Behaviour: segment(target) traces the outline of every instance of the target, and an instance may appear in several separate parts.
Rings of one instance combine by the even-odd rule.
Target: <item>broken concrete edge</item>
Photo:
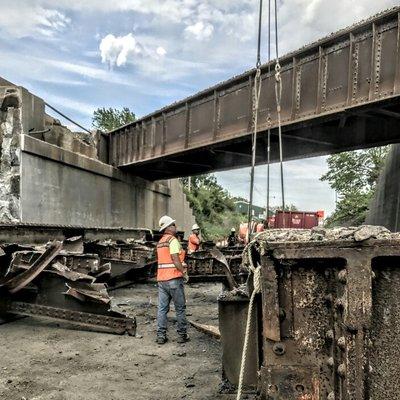
[[[253,262],[251,253],[255,249],[260,255],[264,255],[267,250],[270,250],[279,245],[289,245],[295,243],[309,243],[313,245],[319,243],[325,245],[331,244],[339,242],[348,243],[361,244],[370,240],[400,240],[400,233],[395,233],[391,232],[386,228],[381,226],[367,225],[352,227],[343,227],[329,228],[317,227],[310,229],[273,229],[262,232],[256,235],[243,251],[242,266],[248,269],[256,268]]]
[[[144,179],[127,174],[116,168],[108,164],[106,164],[96,159],[90,158],[80,154],[72,152],[54,145],[32,137],[32,136],[21,134],[21,150],[24,152],[45,158],[84,170],[103,176],[124,182],[131,183],[137,185],[144,185],[154,192],[167,195],[170,195],[170,188],[162,184],[145,181]]]
[[[21,108],[15,108],[11,107],[4,109],[5,97],[0,104],[0,158],[1,162],[0,177],[0,211],[1,219],[8,222],[15,222],[19,220],[21,216],[20,193],[21,160],[19,148],[20,146],[20,134],[22,127],[22,113]],[[9,97],[7,101],[11,103],[16,100]]]

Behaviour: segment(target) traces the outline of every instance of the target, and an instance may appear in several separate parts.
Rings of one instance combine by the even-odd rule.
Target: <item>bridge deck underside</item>
[[[329,154],[347,150],[400,142],[400,68],[399,7],[330,36],[285,57],[281,61],[282,92],[281,111],[285,160]],[[163,109],[115,131],[110,134],[110,160],[112,164],[149,179],[162,179],[247,166],[250,164],[254,79],[254,70],[246,73]],[[277,122],[274,64],[262,66],[262,82],[258,122],[259,135],[257,150],[257,164],[265,163],[267,158],[267,129],[271,129],[271,161],[276,163],[278,155]]]

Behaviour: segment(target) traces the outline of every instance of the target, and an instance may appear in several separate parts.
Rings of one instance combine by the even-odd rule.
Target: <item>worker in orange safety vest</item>
[[[177,228],[176,230],[175,220],[168,216],[162,216],[159,221],[160,230],[163,234],[157,245],[157,254],[158,268],[157,272],[158,292],[157,334],[156,342],[163,345],[167,340],[167,315],[169,311],[171,299],[173,301],[176,313],[178,338],[177,343],[183,343],[189,340],[187,333],[186,306],[184,287],[184,281],[188,281],[186,265],[184,261],[185,257],[185,253],[179,241],[176,236]]]
[[[188,239],[188,254],[190,254],[198,250],[199,250],[201,241],[200,240],[199,234],[200,232],[200,227],[196,224],[195,223],[192,227],[192,232]]]
[[[249,241],[249,236],[250,236],[256,232],[257,223],[255,221],[251,221],[250,226],[251,228],[249,233],[248,227],[248,223],[241,223],[239,227],[239,233],[238,238],[240,243],[247,244]]]

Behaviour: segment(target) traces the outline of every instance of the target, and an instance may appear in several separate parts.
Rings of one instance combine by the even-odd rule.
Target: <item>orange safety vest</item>
[[[197,251],[199,249],[200,245],[200,240],[197,235],[193,233],[193,234],[190,235],[188,241],[188,250],[191,252]]]
[[[256,231],[257,233],[262,232],[265,230],[264,225],[263,223],[258,223],[256,227]]]
[[[182,272],[177,269],[174,264],[170,252],[169,247],[170,243],[175,237],[169,234],[164,234],[160,240],[157,245],[157,254],[158,264],[157,277],[157,281],[166,281],[178,278],[182,278],[183,276]],[[185,252],[182,248],[179,254],[180,262],[184,263],[185,256]]]
[[[238,236],[240,241],[246,244],[248,243],[248,223],[241,223],[239,227],[239,234]],[[256,222],[254,221],[252,221],[250,225],[251,228],[250,233],[254,233],[257,231],[258,233],[256,226]]]

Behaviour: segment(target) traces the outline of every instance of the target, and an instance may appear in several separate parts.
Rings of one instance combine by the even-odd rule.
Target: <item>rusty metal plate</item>
[[[377,85],[376,89],[378,96],[385,96],[393,94],[394,82],[396,71],[391,64],[395,62],[393,50],[397,48],[398,35],[397,26],[396,27],[385,31],[377,35],[376,50],[376,62],[380,66],[376,66],[376,85]]]
[[[186,110],[182,110],[172,115],[168,115],[166,118],[166,144],[165,151],[168,152],[172,151],[178,148],[184,148],[187,128]]]
[[[155,130],[154,149],[154,154],[155,156],[160,155],[162,154],[163,146],[163,120],[161,119],[157,119],[155,123]]]
[[[202,103],[191,109],[190,120],[189,144],[195,146],[200,144],[206,141],[212,140],[212,136],[214,135],[214,100],[213,99]]]
[[[295,106],[297,117],[307,116],[316,113],[318,88],[318,82],[315,78],[318,74],[318,65],[319,67],[318,59],[314,59],[304,63],[296,67],[296,73],[295,96],[296,101]]]
[[[219,324],[221,336],[222,352],[223,378],[227,380],[232,386],[237,386],[239,380],[239,376],[246,325],[248,308],[248,300],[241,298],[229,300],[219,300],[218,304],[219,310]],[[252,324],[254,333],[250,336],[248,349],[247,366],[244,378],[244,386],[255,388],[257,385],[257,374],[259,363],[258,349],[259,345],[258,338],[258,324],[257,311],[255,306]]]
[[[399,371],[398,367],[400,348],[400,258],[379,257],[372,260],[372,264],[375,277],[373,281],[372,292],[372,310],[371,343],[369,357],[369,378],[370,380],[369,391],[370,398],[376,400],[389,400],[398,398],[400,392],[399,381]]]
[[[249,85],[248,85],[234,90],[220,96],[219,99],[219,112],[220,116],[219,121],[218,137],[231,136],[231,137],[239,133],[248,131],[249,123],[250,97],[251,93],[249,89]]]
[[[273,253],[262,259],[264,286],[267,290],[263,289],[263,309],[270,310],[279,308],[279,324],[276,329],[281,335],[272,339],[270,333],[271,318],[268,313],[263,312],[264,344],[260,384],[262,388],[260,398],[264,400],[280,399],[295,400],[301,399],[324,400],[339,398],[357,400],[375,399],[396,400],[399,392],[397,360],[400,355],[400,332],[398,325],[400,310],[399,290],[400,284],[400,240],[370,240],[359,243],[343,241],[328,245],[321,243],[279,245],[272,243]],[[275,266],[276,275],[269,273],[271,265]],[[275,296],[270,296],[274,290],[279,293]]]
[[[370,88],[371,74],[372,41],[372,37],[368,36],[354,44],[353,57],[353,74],[352,83],[353,87],[352,92],[352,100],[356,103],[362,102],[368,100],[369,92]]]
[[[270,119],[270,123],[273,124],[277,122],[276,100],[275,83],[275,79],[267,78],[265,74],[262,78],[262,84],[260,97],[259,114],[258,119],[259,125],[265,127],[268,121],[268,116]],[[290,119],[292,111],[292,102],[293,70],[292,69],[281,72],[282,86],[282,92],[281,105],[282,109],[281,116],[282,120]],[[274,72],[272,72],[273,77]]]
[[[152,127],[152,121],[148,121],[142,125],[142,136],[143,134],[142,143],[142,158],[148,158],[152,156],[153,152],[154,133]]]
[[[340,50],[331,53],[326,56],[327,70],[327,76],[323,75],[326,80],[326,88],[322,88],[322,109],[330,110],[336,107],[341,107],[345,105],[347,100],[348,87],[349,61],[349,46],[341,48]]]
[[[285,367],[276,367],[262,368],[261,376],[263,376],[261,385],[264,392],[263,399],[268,400],[319,400],[326,399],[326,397],[321,395],[320,388],[321,384],[318,378],[318,373],[309,368],[300,366],[287,366]]]

